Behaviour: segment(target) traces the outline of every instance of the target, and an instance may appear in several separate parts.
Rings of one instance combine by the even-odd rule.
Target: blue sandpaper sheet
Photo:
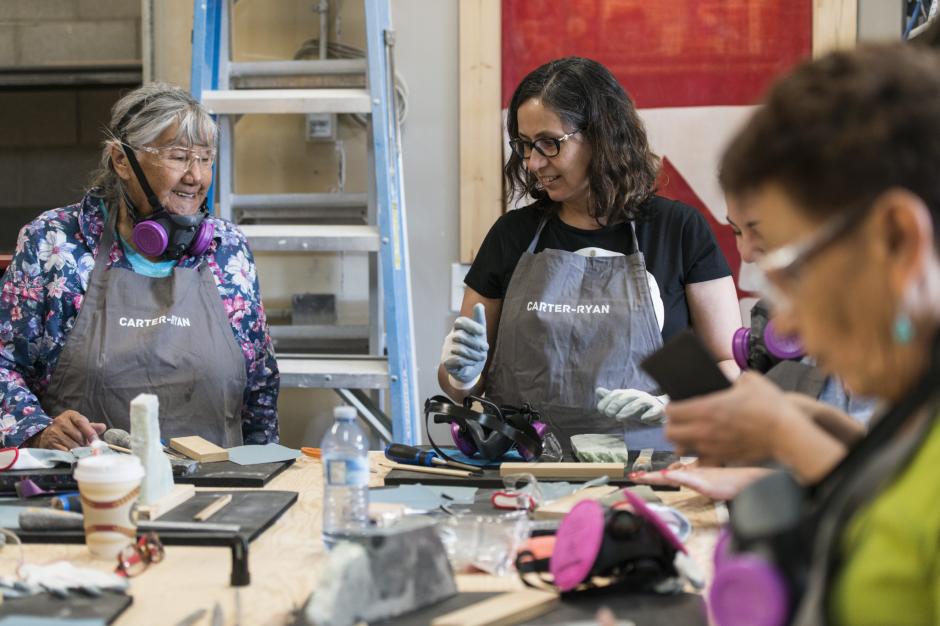
[[[263,445],[246,445],[234,447],[229,449],[229,460],[239,465],[253,465],[291,460],[298,458],[301,454],[299,450],[288,448],[279,444],[272,444]]]

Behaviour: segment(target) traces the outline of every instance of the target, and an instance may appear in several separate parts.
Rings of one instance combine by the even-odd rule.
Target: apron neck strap
[[[110,257],[110,252],[115,240],[115,235],[117,219],[119,208],[114,208],[108,211],[99,241],[97,255],[91,277],[91,281],[97,281],[103,274],[108,264]],[[104,200],[102,200],[102,208],[104,211]]]
[[[635,220],[629,220],[631,235],[633,244],[634,252],[639,254],[641,251],[639,247],[638,240],[636,232]]]
[[[527,249],[528,254],[534,253],[540,236],[550,217],[546,215],[542,215],[539,225]],[[632,242],[635,253],[640,253],[640,250],[636,233],[635,220],[629,220]]]
[[[112,247],[115,241],[115,236],[117,221],[117,217],[120,210],[120,206],[116,207],[109,211],[105,210],[104,203],[105,202],[102,198],[102,209],[107,215],[99,242],[99,256],[104,249],[105,254],[109,254]]]
[[[539,225],[532,240],[531,241],[527,249],[527,253],[534,253],[538,241],[543,230],[549,219],[549,215],[542,215]]]

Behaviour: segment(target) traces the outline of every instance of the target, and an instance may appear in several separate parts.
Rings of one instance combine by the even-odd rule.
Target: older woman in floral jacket
[[[159,397],[161,433],[168,437],[197,434],[224,446],[278,441],[277,402],[279,376],[262,304],[253,258],[243,234],[234,225],[207,213],[206,198],[211,182],[218,128],[207,112],[182,89],[157,82],[133,91],[115,104],[99,170],[86,196],[76,204],[45,212],[22,229],[13,259],[0,284],[0,427],[4,445],[68,449],[90,443],[108,427],[129,428],[129,402],[139,393],[153,393]]]

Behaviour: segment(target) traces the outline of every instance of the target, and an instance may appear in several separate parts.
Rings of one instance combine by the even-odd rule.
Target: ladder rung
[[[278,356],[281,386],[293,388],[336,388],[369,389],[383,388],[388,386],[388,368],[386,360],[378,357],[360,358],[353,358],[337,356],[327,356],[312,358],[298,358]]]
[[[369,338],[370,327],[366,325],[315,324],[305,325],[287,325],[271,324],[268,328],[272,339],[312,339],[344,340],[353,339],[360,340]]]
[[[250,62],[233,62],[229,64],[229,76],[234,77],[277,76],[310,75],[341,74],[361,74],[366,72],[366,59],[355,59],[296,60]]]
[[[248,238],[253,251],[305,252],[310,251],[379,251],[379,236],[377,226],[367,225],[263,225],[240,225],[241,229]]]
[[[368,203],[368,196],[364,193],[297,193],[293,194],[232,194],[230,202],[231,210],[258,209],[296,209],[314,207],[358,207],[366,208]]]
[[[241,209],[234,213],[234,222],[241,224],[294,224],[298,223],[309,224],[367,224],[367,217],[365,208],[351,208],[341,207],[339,208],[259,209]]]
[[[245,90],[207,90],[202,92],[202,102],[212,112],[218,114],[265,114],[344,113],[371,113],[371,100],[367,89],[247,89]]]

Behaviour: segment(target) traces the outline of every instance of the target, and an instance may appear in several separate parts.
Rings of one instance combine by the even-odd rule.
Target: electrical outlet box
[[[450,307],[452,312],[459,313],[463,299],[465,286],[463,281],[470,268],[470,264],[452,263],[451,270],[451,299]]]
[[[306,116],[306,140],[309,142],[332,142],[336,140],[337,132],[337,117],[335,113],[308,113]]]

